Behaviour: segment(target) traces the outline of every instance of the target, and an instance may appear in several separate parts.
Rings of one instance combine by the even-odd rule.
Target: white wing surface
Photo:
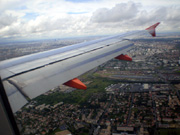
[[[129,32],[109,37],[96,40],[68,46],[57,49],[55,49],[30,55],[24,56],[3,61],[0,64],[0,73],[10,104],[14,113],[17,111],[28,102],[28,99],[32,99],[36,97],[61,84],[63,84],[92,69],[111,59],[116,57],[121,54],[125,54],[133,45],[128,39],[132,38],[134,36],[141,34],[147,33],[148,30],[152,35],[156,32],[154,30],[158,23],[150,27],[145,30]]]

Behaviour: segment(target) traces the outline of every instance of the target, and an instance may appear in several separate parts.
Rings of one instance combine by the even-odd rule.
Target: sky
[[[153,24],[157,22],[161,22],[161,24],[158,28],[158,31],[163,32],[180,32],[180,0],[115,0],[0,0],[0,40],[7,39],[41,39],[60,38],[82,36],[89,36],[100,35],[115,34],[128,31],[135,30],[139,30],[144,29]]]

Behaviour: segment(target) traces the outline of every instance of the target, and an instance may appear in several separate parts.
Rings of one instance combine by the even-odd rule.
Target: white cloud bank
[[[119,22],[128,20],[135,17],[137,15],[138,11],[138,4],[136,4],[132,2],[127,2],[129,3],[124,3],[116,4],[115,7],[111,8],[112,9],[104,8],[98,9],[98,10],[94,12],[92,16],[92,20],[93,22],[102,23],[113,22],[111,23],[115,22]]]
[[[128,30],[143,29],[147,27],[152,24],[160,21],[161,23],[158,29],[161,31],[180,31],[180,6],[178,2],[172,4],[168,4],[166,0],[162,1],[162,2],[166,1],[165,5],[157,6],[153,6],[154,2],[148,4],[141,2],[141,0],[126,2],[117,1],[113,0],[111,1],[105,0],[82,2],[74,2],[62,0],[34,0],[30,1],[18,0],[0,0],[0,38],[41,38],[57,38],[73,36],[94,35],[107,34],[111,34],[126,31]]]

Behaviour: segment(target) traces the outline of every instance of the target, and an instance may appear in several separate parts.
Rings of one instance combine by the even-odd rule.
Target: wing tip
[[[159,22],[158,22],[153,25],[145,29],[145,30],[149,30],[154,29],[161,23]]]
[[[159,22],[158,22],[153,25],[145,29],[146,30],[154,37],[156,37],[156,35],[155,28],[161,23]]]

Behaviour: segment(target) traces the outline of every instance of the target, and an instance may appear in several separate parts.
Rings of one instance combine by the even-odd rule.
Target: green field
[[[47,95],[42,95],[34,99],[36,100],[38,105],[43,104],[48,104],[53,105],[58,103],[61,102],[73,104],[82,104],[86,103],[88,99],[93,95],[91,94],[98,93],[104,93],[105,91],[105,87],[109,86],[110,84],[114,84],[119,82],[117,80],[113,80],[105,78],[98,77],[96,78],[91,78],[92,83],[88,84],[87,86],[87,90],[76,90],[72,92],[68,93],[59,92],[55,92],[51,94]]]

